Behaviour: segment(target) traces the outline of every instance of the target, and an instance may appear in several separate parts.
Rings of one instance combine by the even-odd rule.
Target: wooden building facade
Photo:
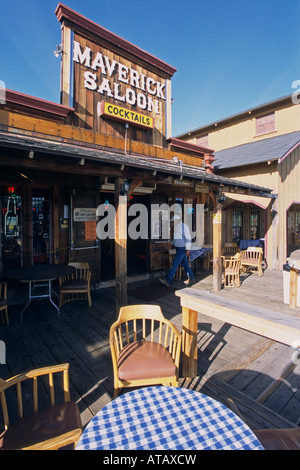
[[[138,203],[150,210],[152,204],[187,204],[192,208],[193,218],[197,216],[196,205],[200,207],[202,226],[196,225],[202,243],[208,221],[205,206],[220,210],[219,197],[224,192],[251,195],[255,198],[263,192],[269,196],[271,191],[268,186],[242,182],[214,174],[212,170],[213,150],[171,137],[171,79],[176,70],[172,67],[96,24],[60,3],[55,11],[61,26],[61,105],[6,89],[5,102],[0,105],[0,124],[1,254],[0,267],[2,276],[9,267],[42,263],[66,263],[70,261],[88,261],[91,267],[93,285],[98,286],[106,281],[115,280],[119,304],[126,303],[127,276],[133,274],[151,276],[161,270],[168,269],[167,239],[161,233],[154,237],[149,221],[146,235],[134,239],[127,234],[133,216],[129,209]],[[115,232],[113,238],[100,239],[97,229],[101,216],[98,210],[100,206],[107,209],[114,207]]]
[[[215,151],[214,170],[218,174],[246,182],[251,182],[271,188],[278,197],[272,201],[264,199],[238,196],[228,197],[224,209],[226,220],[223,227],[223,242],[232,242],[235,238],[248,240],[263,239],[266,259],[269,267],[276,269],[281,269],[292,252],[300,246],[300,214],[299,171],[300,117],[299,94],[297,89],[293,94],[253,108],[178,136],[179,138],[188,142],[211,146]]]

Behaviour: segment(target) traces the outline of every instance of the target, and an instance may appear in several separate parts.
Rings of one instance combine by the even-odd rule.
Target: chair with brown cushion
[[[241,255],[241,264],[242,270],[246,271],[247,272],[257,272],[261,277],[263,274],[262,263],[263,253],[263,249],[260,247],[248,247],[247,250],[240,251]]]
[[[82,433],[82,425],[77,403],[70,401],[69,380],[69,364],[61,364],[32,370],[4,380],[0,379],[0,394],[4,424],[0,432],[0,450],[54,450],[69,446],[74,448]],[[63,403],[57,404],[58,387],[54,388],[54,381],[62,377]],[[47,389],[51,404],[39,411],[39,401],[45,401],[45,387]]]
[[[114,378],[114,399],[122,388],[160,384],[178,386],[178,377],[181,348],[181,335],[177,328],[167,319],[163,315],[160,307],[155,305],[134,305],[121,308],[116,322],[111,326],[109,338],[112,358]]]
[[[223,271],[223,279],[224,287],[239,287],[240,285],[240,277],[241,261],[241,257],[240,253],[236,253],[236,255],[228,258],[226,258],[223,256],[221,257],[222,261]]]
[[[7,283],[4,282],[0,282],[0,308],[1,320],[2,324],[9,324],[8,313],[7,293]]]
[[[60,307],[67,302],[75,300],[81,300],[86,299],[90,308],[92,304],[90,289],[91,273],[90,268],[88,263],[84,262],[72,262],[68,264],[76,269],[76,273],[59,278],[60,289],[60,293],[59,306]]]

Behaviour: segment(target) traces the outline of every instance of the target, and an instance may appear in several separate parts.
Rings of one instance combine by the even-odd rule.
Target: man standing
[[[193,273],[189,265],[188,261],[188,257],[190,253],[191,241],[191,237],[189,227],[181,221],[181,217],[179,215],[175,215],[170,221],[174,221],[174,228],[173,245],[176,249],[176,253],[173,261],[172,266],[165,279],[158,279],[163,285],[169,286],[172,281],[177,269],[180,264],[182,265],[188,277],[187,281],[185,281],[185,284],[190,285],[195,282],[195,278]]]

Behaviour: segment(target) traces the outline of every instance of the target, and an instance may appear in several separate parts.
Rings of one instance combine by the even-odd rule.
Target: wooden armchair
[[[181,335],[178,330],[169,320],[165,319],[159,306],[153,305],[134,305],[121,308],[116,322],[111,326],[109,338],[112,358],[114,378],[114,399],[123,387],[132,387],[158,384],[178,386],[178,377],[181,348]]]
[[[7,283],[3,282],[0,282],[0,306],[1,320],[2,324],[6,324],[9,325],[8,312],[7,293]]]
[[[211,252],[208,252],[204,259],[203,264],[203,268],[206,270],[208,270],[213,267],[213,251],[209,251]],[[202,247],[205,248],[213,250],[213,245],[211,244],[202,245],[204,246]]]
[[[223,247],[222,248],[222,255],[226,257],[234,256],[237,252],[238,254],[240,250],[238,244],[233,242],[231,243],[225,243]]]
[[[181,264],[178,267],[174,276],[174,279],[180,281],[182,277],[182,273],[184,272],[184,269]],[[171,268],[176,252],[176,249],[170,249],[169,252],[169,268]],[[190,265],[190,263],[189,258],[188,256],[188,261]]]
[[[239,287],[240,285],[240,279],[241,261],[241,257],[240,253],[236,253],[236,255],[228,258],[226,258],[223,256],[221,257],[222,261],[223,271],[223,279],[224,287]]]
[[[73,266],[76,270],[75,274],[73,274],[59,278],[60,292],[59,307],[60,307],[67,302],[75,300],[81,300],[86,299],[90,308],[92,304],[90,291],[91,271],[88,263],[84,262],[71,262],[68,266]]]
[[[0,394],[4,424],[4,432],[0,431],[0,449],[5,450],[54,450],[71,445],[71,443],[74,448],[82,433],[82,425],[79,411],[76,403],[70,401],[69,380],[69,364],[63,364],[36,369],[5,380],[0,379]],[[60,404],[55,404],[54,380],[58,378],[53,375],[58,373],[62,376],[64,403]],[[45,399],[45,392],[46,380],[40,377],[48,375],[48,382],[51,405],[46,408],[39,410],[38,402]],[[33,407],[28,415],[24,417],[24,410]],[[16,422],[10,423],[12,416],[18,414]],[[31,388],[28,381],[32,380]],[[38,382],[40,386],[38,397]]]
[[[243,271],[250,272],[257,272],[261,277],[263,274],[262,263],[263,253],[263,249],[260,247],[248,247],[247,250],[241,251],[241,266]]]

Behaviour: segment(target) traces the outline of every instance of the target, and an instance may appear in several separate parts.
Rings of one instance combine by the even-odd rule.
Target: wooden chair
[[[90,268],[88,263],[84,262],[72,262],[68,264],[76,269],[76,273],[59,278],[60,292],[59,307],[60,307],[67,302],[75,300],[80,300],[87,299],[89,307],[91,307],[92,303],[90,291],[90,287],[91,273]]]
[[[177,328],[168,320],[164,318],[160,307],[155,305],[134,305],[121,308],[116,322],[111,326],[109,338],[112,358],[114,378],[114,399],[122,388],[160,384],[178,386],[179,363],[181,350],[181,335]]]
[[[69,380],[69,364],[64,364],[35,369],[5,380],[0,379],[0,394],[4,423],[4,431],[0,436],[0,449],[5,450],[56,450],[70,445],[74,448],[82,433],[82,425],[79,411],[76,403],[70,401]],[[54,388],[54,373],[57,379],[58,372],[62,377],[64,403],[60,404],[55,403],[56,394]],[[49,392],[51,405],[46,408],[39,410],[38,399],[42,397],[46,381],[42,376],[48,375]],[[24,409],[30,405],[34,406],[29,415],[24,416]],[[19,415],[17,421],[11,424],[11,418],[14,413]],[[38,383],[40,387],[40,392],[38,397]],[[23,383],[31,379],[32,383]],[[11,405],[15,405],[8,408],[7,403]],[[30,395],[33,400],[28,400]],[[12,404],[9,400],[14,400]]]
[[[256,430],[252,429],[253,432],[257,437],[261,444],[265,450],[300,450],[300,430],[299,426],[294,428],[290,428],[282,429],[278,428],[274,429],[266,429]],[[245,422],[246,422],[235,402],[229,397],[225,402],[226,405]]]
[[[237,243],[225,243],[223,247],[222,248],[222,255],[226,257],[234,256],[234,255],[240,251],[239,247],[238,247]]]
[[[0,306],[1,320],[2,324],[6,324],[9,325],[8,312],[7,292],[7,283],[3,282],[0,282]]]
[[[236,253],[236,255],[229,258],[225,258],[224,256],[221,257],[222,261],[223,273],[223,279],[224,287],[239,287],[240,285],[240,279],[241,261],[241,257],[240,253]]]
[[[203,264],[203,268],[206,270],[208,270],[213,267],[213,252],[211,251],[212,252],[208,252],[204,259]],[[212,250],[213,249],[213,245],[211,244],[206,244],[208,245],[203,245],[203,248],[207,248]]]
[[[262,274],[263,275],[262,263],[263,253],[263,249],[260,247],[249,247],[245,250],[241,251],[241,266],[243,271],[250,272],[257,272],[261,278]]]
[[[174,276],[174,279],[180,281],[182,277],[182,274],[185,272],[184,269],[181,264],[178,267]],[[176,252],[176,249],[170,249],[169,252],[169,268],[171,268]],[[190,263],[189,258],[188,256],[188,261],[190,265]]]

